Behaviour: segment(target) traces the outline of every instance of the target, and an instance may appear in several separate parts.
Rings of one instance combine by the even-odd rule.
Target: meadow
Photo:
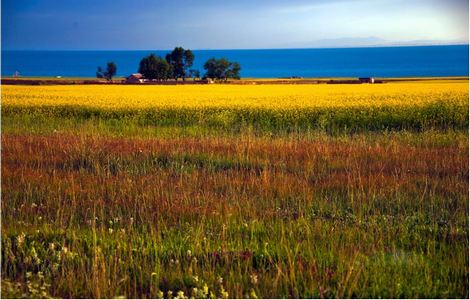
[[[295,85],[230,85],[128,86],[124,85],[2,86],[2,238],[2,297],[176,298],[469,298],[468,199],[468,80],[423,80],[370,85],[315,84]]]

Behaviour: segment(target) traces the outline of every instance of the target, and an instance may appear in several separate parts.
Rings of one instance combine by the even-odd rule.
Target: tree
[[[140,62],[138,72],[142,74],[145,78],[150,79],[166,80],[166,79],[170,78],[171,74],[171,70],[170,66],[167,61],[160,57],[154,54],[150,54],[148,57],[144,57]]]
[[[239,73],[241,69],[241,68],[240,64],[236,62],[231,62],[233,63],[230,63],[229,67],[226,71],[226,78],[240,79],[240,75]]]
[[[108,80],[109,81],[111,81],[113,76],[115,76],[117,71],[117,67],[115,63],[113,62],[108,62],[106,71],[103,71],[102,67],[98,67],[97,69],[96,76],[98,78],[104,78]]]
[[[186,70],[192,67],[194,59],[194,55],[191,50],[187,49],[187,50],[181,47],[175,47],[174,50],[166,55],[166,60],[172,67],[172,77],[176,80],[181,77],[184,81],[187,74]]]
[[[240,75],[239,73],[241,68],[238,62],[230,62],[224,58],[219,59],[211,58],[204,64],[204,68],[206,71],[205,78],[219,79],[220,80],[222,79],[226,81],[229,78],[240,79]]]

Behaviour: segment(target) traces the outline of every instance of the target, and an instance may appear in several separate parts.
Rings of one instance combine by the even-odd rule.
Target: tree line
[[[146,79],[155,80],[167,80],[172,79],[177,80],[181,78],[183,81],[187,78],[200,79],[200,70],[192,69],[195,56],[191,50],[180,47],[175,47],[174,50],[166,54],[165,58],[152,54],[143,58],[139,64],[138,72],[142,74]],[[206,71],[202,79],[208,78],[217,80],[240,79],[240,64],[236,62],[231,62],[224,58],[218,59],[214,58],[210,58],[203,66]],[[97,78],[104,78],[110,81],[117,71],[117,65],[113,62],[108,62],[105,71],[102,67],[98,67],[96,74]]]

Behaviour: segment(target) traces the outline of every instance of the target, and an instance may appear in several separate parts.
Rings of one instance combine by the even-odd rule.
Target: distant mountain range
[[[375,37],[359,37],[355,38],[349,37],[344,38],[323,39],[299,43],[291,43],[288,45],[279,45],[279,47],[300,48],[338,48],[361,47],[376,47],[399,46],[418,46],[441,45],[451,45],[468,44],[468,41],[456,40],[421,40],[399,41],[393,41]]]

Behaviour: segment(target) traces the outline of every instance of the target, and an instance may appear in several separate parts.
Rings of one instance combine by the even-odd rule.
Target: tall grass
[[[311,141],[288,135],[276,138],[262,137],[247,133],[229,137],[220,136],[163,138],[113,138],[83,133],[78,136],[65,134],[45,135],[3,135],[2,170],[2,292],[10,296],[101,297],[173,297],[177,296],[216,297],[466,297],[468,293],[468,148],[465,135],[446,133],[396,133],[385,137],[362,134],[347,138],[323,136]]]

